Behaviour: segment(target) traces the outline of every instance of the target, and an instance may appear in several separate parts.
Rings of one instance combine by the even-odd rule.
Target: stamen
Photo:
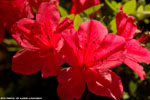
[[[144,44],[149,40],[150,34],[148,30],[147,31],[142,34],[142,36],[137,40],[141,43]]]
[[[134,37],[135,37],[141,33],[143,31],[144,27],[140,28],[139,29],[139,33],[138,31],[135,35],[134,33]]]
[[[84,63],[81,68],[81,70],[82,70],[86,69],[86,65]]]

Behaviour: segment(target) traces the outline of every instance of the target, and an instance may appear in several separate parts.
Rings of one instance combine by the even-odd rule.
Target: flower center
[[[82,71],[86,69],[86,65],[84,63],[81,67],[81,71]]]

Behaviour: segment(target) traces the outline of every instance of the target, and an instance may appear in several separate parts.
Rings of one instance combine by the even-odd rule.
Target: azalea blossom
[[[59,52],[63,44],[63,42],[61,40],[60,33],[66,31],[64,30],[70,27],[74,27],[72,25],[72,20],[71,20],[67,18],[63,20],[60,24],[58,23],[60,18],[60,16],[57,8],[55,4],[46,2],[44,3],[42,3],[36,15],[36,20],[25,18],[17,22],[12,28],[12,35],[13,37],[24,49],[20,51],[13,57],[12,68],[13,71],[19,73],[26,75],[32,74],[37,72],[41,70],[42,72],[42,76],[45,78],[49,76],[55,76],[59,73],[60,69],[59,65],[60,65],[62,61],[59,58]]]
[[[72,0],[73,6],[72,4],[71,13],[75,14],[78,14],[87,9],[93,6],[100,4],[100,0]]]
[[[135,22],[134,24],[134,17],[130,16],[128,16],[125,12],[124,14],[122,9],[121,7],[119,14],[118,12],[116,18],[117,30],[117,34],[125,38],[126,40],[125,53],[126,51],[126,57],[124,61],[124,63],[134,71],[140,76],[141,80],[144,80],[145,76],[144,68],[139,64],[137,64],[143,62],[149,64],[150,62],[150,51],[149,51],[144,47],[141,46],[139,41],[134,39],[134,36],[136,32],[137,26]],[[143,39],[145,38],[143,37],[142,37]],[[146,36],[145,39],[147,38]]]
[[[80,99],[85,89],[87,83],[87,85],[88,89],[93,93],[100,96],[104,96],[111,97],[117,100],[121,98],[122,96],[123,89],[121,81],[119,76],[109,69],[116,67],[122,63],[124,59],[124,53],[123,55],[124,50],[125,40],[121,37],[114,34],[108,34],[106,27],[100,22],[95,20],[90,20],[92,21],[82,23],[78,31],[73,31],[68,34],[62,33],[65,43],[63,48],[62,48],[66,61],[71,67],[65,69],[59,74],[58,79],[59,84],[58,89],[58,96],[59,96],[61,100],[73,100],[74,98],[79,99]]]
[[[59,1],[57,0],[28,0],[31,6],[32,7],[36,9],[37,11],[39,7],[42,2],[49,2],[53,3],[57,5],[59,4]]]
[[[17,21],[22,18],[33,18],[32,11],[31,7],[30,7],[28,2],[26,1],[28,0],[0,0],[0,42],[2,42],[4,36],[5,30],[5,29],[9,31],[10,31],[10,29],[12,25],[13,24]]]

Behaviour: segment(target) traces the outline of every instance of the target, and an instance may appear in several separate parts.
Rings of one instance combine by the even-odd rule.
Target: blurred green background
[[[11,68],[12,58],[15,53],[19,50],[21,49],[16,42],[12,38],[8,31],[6,29],[6,33],[5,38],[2,44],[0,44],[0,97],[41,97],[45,100],[59,100],[58,96],[57,95],[57,89],[58,83],[56,77],[51,77],[44,79],[41,77],[41,73],[40,72],[33,75],[30,75],[26,76],[12,72]],[[87,21],[91,19],[90,18],[89,15],[98,9],[100,9],[99,13],[96,14],[93,18],[102,22],[108,28],[109,32],[117,33],[116,32],[116,13],[120,10],[118,9],[122,4],[123,6],[123,10],[130,15],[134,16],[135,18],[135,22],[137,23],[139,31],[142,27],[143,29],[141,32],[136,38],[140,37],[142,33],[142,32],[149,31],[150,31],[150,0],[101,0],[101,4],[91,8],[83,12],[75,17],[74,21],[74,25],[77,30],[79,26],[83,21]],[[124,91],[123,95],[122,100],[150,100],[150,65],[142,64],[146,73],[146,77],[144,81],[141,81],[137,74],[127,67],[126,65],[122,64],[121,67],[116,67],[118,68],[113,69],[121,78],[124,87]],[[60,0],[60,6],[58,6],[61,16],[61,20],[65,17],[73,18],[75,16],[69,14],[70,9],[72,4],[71,0]],[[104,97],[97,96],[91,93],[90,93],[87,88],[81,99],[82,100],[113,100],[112,98]],[[150,43],[148,40],[145,46],[150,50]]]

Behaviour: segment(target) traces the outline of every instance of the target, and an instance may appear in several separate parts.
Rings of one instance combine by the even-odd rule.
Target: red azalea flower
[[[103,26],[99,21],[91,20],[90,22],[86,22],[82,23],[78,31],[67,34],[63,33],[64,41],[65,39],[65,44],[62,50],[64,50],[63,54],[65,55],[67,63],[73,67],[64,69],[58,77],[59,86],[58,87],[58,94],[61,100],[73,100],[73,98],[80,99],[85,89],[86,83],[88,88],[92,93],[93,93],[100,96],[106,96],[111,97],[117,100],[121,98],[123,90],[122,84],[119,76],[114,73],[110,69],[115,67],[119,65],[123,62],[124,58],[124,54],[123,56],[125,41],[124,38],[121,37],[114,34],[108,34],[107,31],[106,27]]]
[[[71,13],[78,14],[87,9],[98,4],[100,4],[100,0],[72,0],[73,4],[71,9]]]
[[[59,24],[58,24],[60,17],[59,13],[56,6],[52,3],[45,2],[47,3],[42,3],[36,15],[36,20],[28,19],[27,18],[23,19],[18,22],[12,27],[12,31],[13,33],[12,35],[16,40],[24,49],[18,52],[17,53],[13,58],[12,66],[12,70],[15,72],[20,73],[25,75],[32,74],[41,70],[42,72],[43,77],[54,76],[56,76],[58,73],[60,69],[59,64],[60,66],[61,60],[58,58],[59,52],[63,44],[61,40],[60,35],[59,33],[63,32],[66,28],[71,27],[73,27],[72,22],[72,20],[70,20],[67,18]]]
[[[37,10],[38,10],[39,7],[42,2],[49,2],[53,3],[57,5],[59,4],[59,1],[57,0],[28,0],[31,6]]]
[[[145,76],[144,68],[140,65],[139,66],[138,62],[144,62],[148,64],[150,63],[150,52],[144,47],[142,47],[138,41],[134,39],[133,38],[136,32],[137,26],[134,22],[134,18],[131,16],[129,16],[125,13],[123,13],[122,7],[116,17],[117,31],[118,31],[117,34],[125,38],[126,40],[126,48],[125,46],[126,52],[126,58],[124,62],[127,66],[128,66],[139,75],[142,80],[144,80]]]
[[[33,17],[31,8],[30,7],[27,1],[28,0],[0,0],[0,38],[2,42],[4,35],[4,29],[10,30],[10,29],[12,25],[13,24],[20,19],[26,17],[31,18]]]
[[[5,33],[3,28],[4,27],[0,26],[0,43],[3,41],[4,37],[4,33]]]

